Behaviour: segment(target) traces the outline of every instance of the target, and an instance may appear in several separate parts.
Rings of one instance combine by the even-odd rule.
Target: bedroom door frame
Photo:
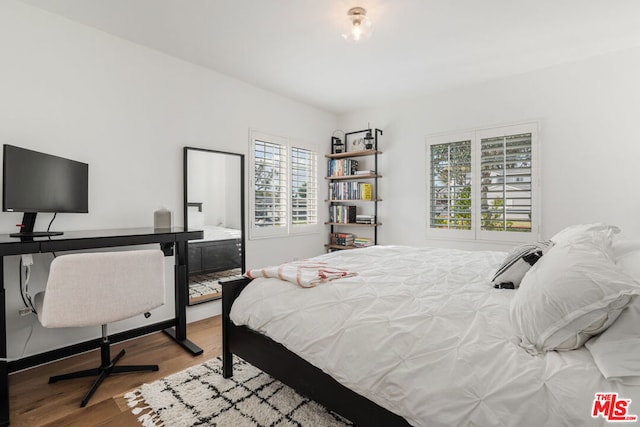
[[[246,269],[246,250],[245,191],[245,155],[241,153],[237,153],[191,146],[183,146],[183,212],[184,228],[188,230],[191,226],[188,219],[189,206],[190,206],[188,190],[189,186],[189,165],[188,158],[190,152],[196,152],[207,153],[237,157],[240,163],[239,185],[240,191],[239,199],[240,205],[240,226],[241,234],[240,239],[241,251],[240,255],[241,261],[241,273],[244,273]],[[187,305],[195,305],[204,302],[220,299],[222,295],[206,299],[200,300],[196,302],[191,302],[188,294],[189,290],[187,286],[187,293],[186,297]],[[187,255],[187,271],[189,276],[189,258]]]

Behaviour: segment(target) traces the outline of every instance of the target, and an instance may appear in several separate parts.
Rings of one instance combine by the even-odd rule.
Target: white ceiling
[[[238,0],[21,0],[27,3],[134,42],[335,113],[342,113],[541,68],[640,45],[640,0]],[[373,22],[374,32],[370,39],[358,44],[345,42],[340,35],[347,11],[351,6],[364,6]]]

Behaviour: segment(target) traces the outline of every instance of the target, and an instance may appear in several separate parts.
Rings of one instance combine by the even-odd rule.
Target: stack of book
[[[357,214],[356,217],[356,223],[361,224],[375,224],[375,216],[373,215],[361,214]]]
[[[331,241],[331,245],[348,246],[354,246],[355,236],[351,233],[330,233]]]
[[[328,162],[328,171],[327,175],[330,177],[335,177],[344,176],[355,175],[358,167],[358,161],[351,159],[330,159]]]
[[[354,239],[353,246],[356,247],[364,247],[373,246],[373,239],[369,238],[359,237],[355,237]]]
[[[375,171],[371,170],[357,170],[356,172],[355,170],[355,175],[375,175]]]

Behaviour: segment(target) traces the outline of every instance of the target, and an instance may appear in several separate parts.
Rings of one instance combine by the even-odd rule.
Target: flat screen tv
[[[11,234],[12,237],[29,237],[59,235],[63,233],[53,231],[33,232],[37,212],[67,213],[88,213],[88,164],[11,145],[5,144],[3,148],[3,212],[24,212],[20,233]]]

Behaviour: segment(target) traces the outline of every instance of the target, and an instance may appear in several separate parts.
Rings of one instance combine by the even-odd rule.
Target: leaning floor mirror
[[[184,214],[185,228],[204,230],[204,239],[194,240],[188,242],[189,306],[221,297],[221,286],[218,282],[222,278],[242,274],[245,269],[244,208],[244,155],[240,154],[189,147],[184,147]]]

